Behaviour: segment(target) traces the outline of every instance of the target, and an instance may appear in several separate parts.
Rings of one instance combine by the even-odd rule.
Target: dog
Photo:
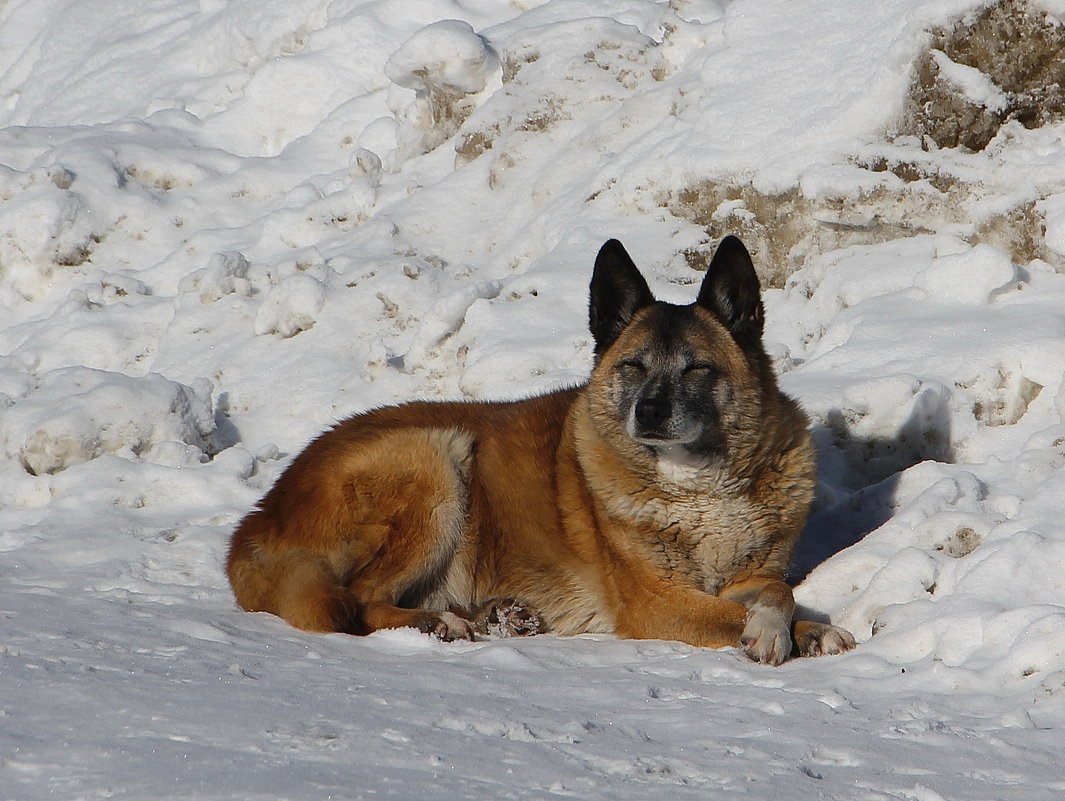
[[[594,344],[594,367],[586,384],[512,402],[410,402],[347,418],[309,443],[233,533],[226,568],[237,601],[245,610],[270,612],[307,631],[365,634],[384,628],[413,627],[447,640],[489,635],[610,633],[623,638],[669,639],[712,648],[735,646],[754,661],[776,665],[789,657],[841,653],[856,644],[850,633],[827,623],[793,619],[794,598],[784,577],[809,510],[816,480],[815,454],[804,413],[778,387],[762,342],[764,312],[752,259],[739,239],[729,236],[719,243],[693,305],[660,303],[620,242],[611,239],[598,251],[590,287],[589,324]]]

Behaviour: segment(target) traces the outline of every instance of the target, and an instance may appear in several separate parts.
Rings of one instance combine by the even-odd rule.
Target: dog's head
[[[643,277],[619,241],[609,240],[598,253],[590,289],[590,328],[595,344],[596,366],[589,384],[590,413],[596,418],[598,430],[611,440],[626,440],[662,456],[686,455],[698,460],[725,454],[757,437],[765,396],[776,389],[761,342],[764,318],[758,279],[746,248],[736,237],[727,237],[718,247],[693,305],[682,306],[656,301]]]

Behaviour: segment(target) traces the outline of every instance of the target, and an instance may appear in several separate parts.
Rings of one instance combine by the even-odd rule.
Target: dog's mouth
[[[697,441],[701,434],[701,428],[697,426],[689,426],[680,430],[672,428],[656,428],[650,429],[640,425],[633,419],[629,426],[629,435],[635,442],[650,447],[673,446],[681,446],[691,444]]]
[[[634,440],[639,443],[652,446],[674,444],[685,444],[691,440],[687,438],[659,432],[637,432],[632,435]]]

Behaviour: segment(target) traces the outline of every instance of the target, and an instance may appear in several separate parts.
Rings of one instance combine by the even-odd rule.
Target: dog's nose
[[[635,408],[635,416],[638,423],[648,429],[655,429],[671,417],[671,403],[665,398],[650,398],[638,401]]]

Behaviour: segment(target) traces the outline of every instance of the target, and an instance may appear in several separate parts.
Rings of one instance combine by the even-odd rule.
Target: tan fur
[[[722,405],[721,424],[729,440],[725,458],[695,458],[681,448],[654,451],[633,440],[615,414],[618,366],[652,336],[647,309],[638,311],[600,360],[586,386],[510,403],[415,403],[383,408],[345,420],[316,439],[298,456],[233,536],[226,569],[238,601],[246,610],[270,612],[305,630],[362,633],[389,627],[412,625],[446,638],[470,637],[495,599],[516,599],[538,611],[537,629],[559,633],[608,632],[624,637],[674,639],[709,648],[742,644],[753,658],[777,664],[791,652],[792,634],[802,653],[836,652],[854,645],[848,634],[825,624],[799,622],[790,635],[793,597],[783,578],[805,520],[815,482],[814,453],[803,413],[777,389],[767,361],[748,356],[713,313],[698,308],[683,344],[714,363],[727,379],[734,403]]]

